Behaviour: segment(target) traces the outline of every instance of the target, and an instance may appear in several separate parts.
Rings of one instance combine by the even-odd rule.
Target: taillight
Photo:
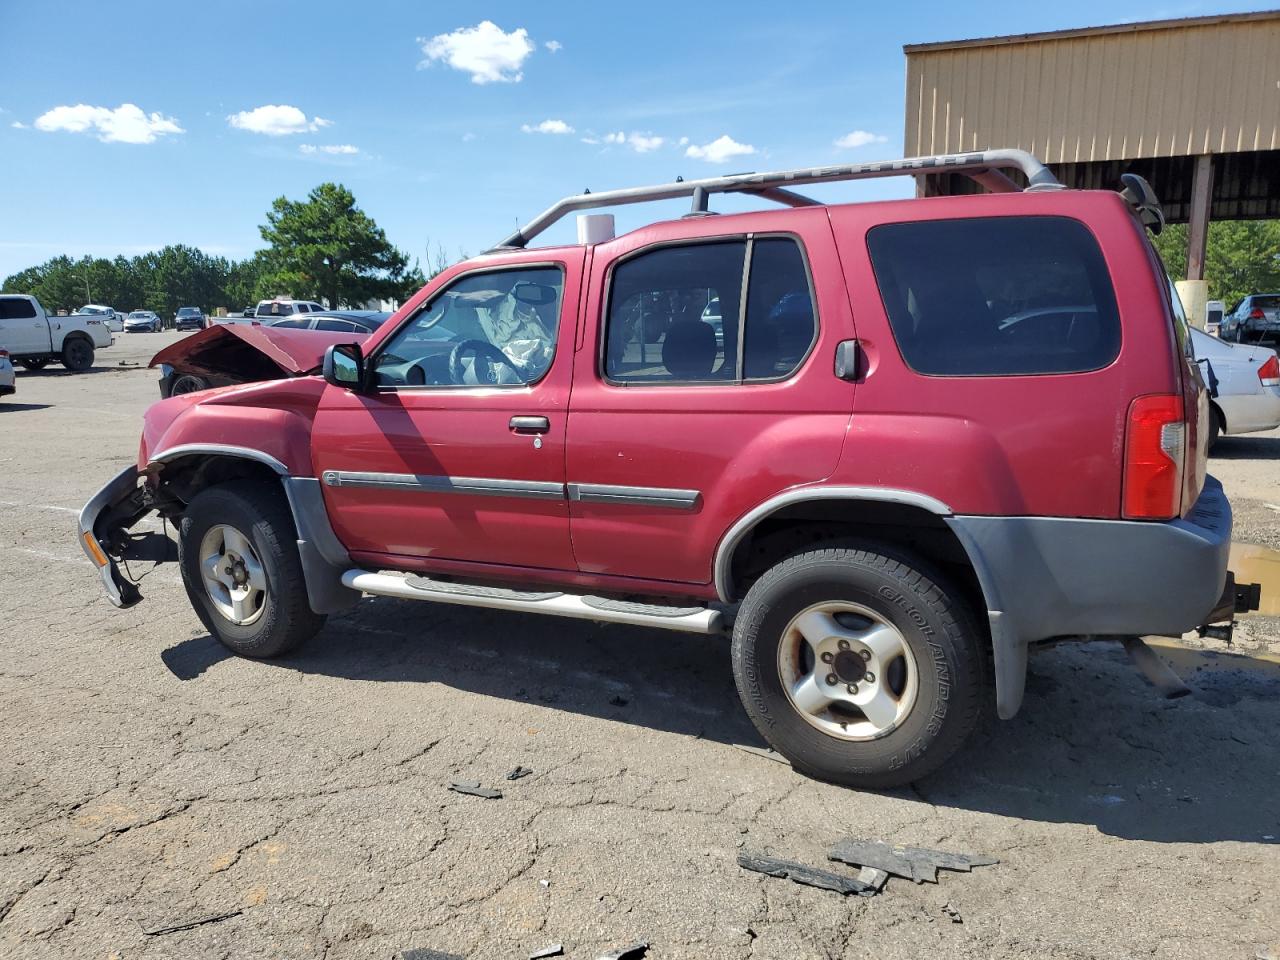
[[[1271,387],[1280,386],[1280,359],[1274,354],[1258,369],[1258,376],[1262,385]]]
[[[1254,308],[1250,313],[1248,319],[1265,319],[1265,313],[1259,308]]]
[[[1124,457],[1122,513],[1126,519],[1170,519],[1179,516],[1186,449],[1186,425],[1182,397],[1177,395],[1149,395],[1136,398],[1130,405]]]
[[[0,358],[8,359],[10,355],[8,351],[0,348]]]

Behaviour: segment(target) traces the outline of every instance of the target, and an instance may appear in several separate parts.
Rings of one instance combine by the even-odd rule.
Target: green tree
[[[1270,292],[1280,289],[1280,220],[1255,220],[1251,221],[1221,221],[1210,224],[1206,253],[1205,276],[1208,282],[1209,299],[1221,300],[1229,308],[1249,293]],[[1186,225],[1171,225],[1153,240],[1171,278],[1176,280],[1186,276],[1188,242]]]
[[[323,183],[311,191],[305,201],[292,201],[285,197],[276,198],[260,231],[269,246],[264,255],[269,268],[268,281],[280,291],[296,296],[327,300],[331,309],[376,298],[393,298],[402,295],[409,259],[388,241],[384,231],[356,205],[353,194],[341,184]]]

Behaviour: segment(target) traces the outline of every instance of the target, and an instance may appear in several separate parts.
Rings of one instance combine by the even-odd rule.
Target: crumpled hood
[[[362,342],[368,334],[279,328],[242,324],[225,325],[215,324],[161,350],[151,360],[150,367],[166,364],[194,373],[210,376],[224,376],[253,380],[271,378],[282,373],[287,376],[303,375],[318,369],[328,346],[340,343]]]

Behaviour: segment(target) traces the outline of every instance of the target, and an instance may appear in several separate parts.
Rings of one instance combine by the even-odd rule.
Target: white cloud
[[[574,132],[574,128],[562,120],[558,119],[547,119],[536,125],[523,124],[520,129],[525,133],[537,133],[559,135],[570,134]]]
[[[589,135],[581,138],[582,143],[590,145],[597,145],[601,143],[601,140],[597,137],[593,135]]]
[[[723,163],[734,157],[756,154],[757,150],[754,146],[737,142],[727,135],[723,135],[710,143],[703,145],[690,144],[686,150],[686,156],[712,163]]]
[[[523,76],[521,67],[536,48],[523,27],[507,33],[491,21],[485,20],[476,26],[464,28],[429,38],[417,38],[426,59],[419,66],[428,66],[434,62],[443,62],[454,69],[470,73],[473,84],[484,84],[498,82],[520,82]]]
[[[887,142],[887,137],[858,129],[836,139],[833,144],[840,149],[854,149],[872,144]]]
[[[94,132],[100,141],[139,144],[153,143],[160,136],[185,132],[174,119],[155,112],[148,115],[131,102],[113,109],[82,104],[55,107],[35,119],[34,126],[41,131]]]
[[[549,40],[544,43],[544,47],[553,54],[563,49],[563,45],[558,40]]]
[[[359,148],[353,145],[348,144],[328,145],[319,145],[301,144],[299,147],[300,152],[307,154],[313,154],[320,153],[332,155],[355,155],[360,153]]]
[[[228,122],[232,127],[259,134],[270,136],[282,136],[315,131],[332,125],[332,121],[318,117],[309,120],[303,111],[293,105],[264,105],[251,110],[238,112],[227,117]]]
[[[684,146],[688,145],[690,141],[687,136],[681,136],[677,142],[677,146]]]
[[[660,136],[654,136],[633,132],[628,135],[627,143],[632,149],[638,153],[645,153],[650,152],[659,148],[665,143],[665,138]]]
[[[465,132],[461,138],[463,142],[469,142],[473,141],[477,139],[477,135],[472,132]]]
[[[602,143],[612,145],[627,146],[638,153],[646,153],[658,149],[667,142],[666,138],[645,133],[635,132],[616,131],[607,133],[599,137],[587,138],[582,142],[594,144]]]
[[[27,129],[26,125],[20,121],[14,121],[9,125],[15,129]]]

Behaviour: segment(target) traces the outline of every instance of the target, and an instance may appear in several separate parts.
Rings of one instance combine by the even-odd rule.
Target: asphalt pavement
[[[908,789],[872,794],[816,783],[762,753],[733,691],[726,640],[465,608],[368,598],[295,654],[271,663],[235,659],[209,637],[191,611],[172,565],[143,579],[144,603],[126,612],[109,606],[75,540],[75,512],[136,451],[142,410],[159,396],[147,358],[178,335],[120,335],[88,374],[20,371],[17,396],[0,402],[0,958],[392,958],[417,948],[465,958],[522,958],[555,942],[584,960],[645,940],[650,958],[1202,958],[1254,958],[1261,946],[1280,944],[1280,621],[1257,617],[1243,623],[1236,647],[1197,641],[1161,648],[1193,687],[1192,697],[1162,701],[1113,644],[1061,645],[1033,657],[1026,704],[1016,720],[990,723],[946,769]],[[877,897],[847,896],[740,869],[740,850],[827,867],[826,851],[849,836],[993,856],[1001,862],[920,885],[894,878]],[[1259,543],[1280,543],[1280,432],[1224,442],[1210,464],[1237,503],[1240,532]],[[448,790],[454,780],[501,789],[496,800]],[[504,779],[518,765],[534,772],[517,780]]]

